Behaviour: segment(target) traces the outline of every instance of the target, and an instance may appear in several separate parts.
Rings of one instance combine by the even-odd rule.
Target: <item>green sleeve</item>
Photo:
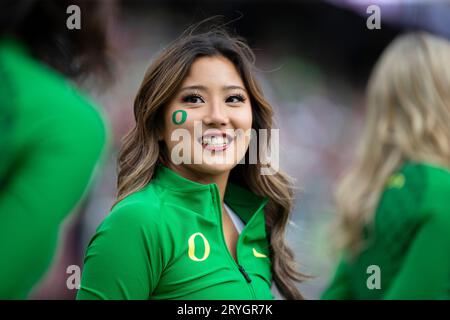
[[[439,299],[443,298],[443,293],[447,292],[450,281],[450,204],[448,196],[450,189],[450,183],[443,181],[439,181],[439,176],[436,184],[436,177],[432,177],[434,185],[428,189],[426,198],[423,206],[423,210],[426,216],[411,245],[400,270],[384,297],[386,299]]]
[[[96,114],[85,114],[80,109],[78,114],[69,117],[70,113],[44,116],[48,119],[37,119],[33,129],[34,135],[22,150],[17,151],[14,168],[9,171],[6,183],[0,191],[0,298],[25,298],[36,282],[42,277],[51,261],[56,245],[59,225],[76,204],[85,190],[104,144],[104,128]],[[74,121],[64,129],[54,125],[53,121],[63,122]]]
[[[331,282],[323,293],[320,299],[327,300],[334,300],[343,299],[347,300],[352,299],[353,296],[351,291],[349,279],[348,274],[348,263],[342,257],[336,269],[335,273]]]
[[[122,207],[115,208],[100,226],[89,244],[85,258],[81,285],[77,295],[77,299],[105,299],[122,300],[127,299],[140,300],[149,299],[159,280],[162,268],[162,256],[159,249],[161,245],[158,234],[158,223],[153,217],[155,208],[137,203],[130,203]]]
[[[3,161],[0,161],[0,247],[0,299],[24,299],[45,273],[51,262],[57,243],[59,225],[75,206],[85,191],[105,143],[106,135],[104,123],[97,111],[86,101],[61,77],[45,67],[23,55],[3,48],[0,51],[0,72],[2,80],[1,86],[8,86],[9,90],[0,90],[0,111],[9,113],[8,121],[0,124],[9,126],[7,139],[0,139]]]

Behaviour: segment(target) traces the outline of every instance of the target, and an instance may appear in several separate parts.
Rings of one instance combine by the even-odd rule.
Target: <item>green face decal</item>
[[[183,124],[186,120],[187,118],[187,112],[183,110],[177,110],[173,112],[172,117],[172,122],[177,125]],[[181,119],[177,120],[177,114],[181,114]]]

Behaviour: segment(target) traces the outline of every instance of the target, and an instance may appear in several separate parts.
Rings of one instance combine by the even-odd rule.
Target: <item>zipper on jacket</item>
[[[243,274],[245,279],[246,279],[248,287],[250,288],[253,299],[256,299],[256,295],[255,291],[253,287],[253,285],[251,285],[252,280],[242,265],[238,264],[239,269],[242,274]]]
[[[218,211],[219,215],[220,235],[225,249],[234,266],[238,266],[237,267],[239,271],[244,277],[253,299],[256,299],[256,295],[253,287],[251,283],[252,280],[249,275],[245,270],[238,262],[238,247],[239,241],[244,230],[239,235],[237,242],[236,249],[236,261],[232,256],[227,246],[224,235],[223,231],[222,214],[223,216],[222,207],[220,201],[219,202],[220,197],[218,193],[217,187],[213,187],[214,191],[212,194],[213,196],[213,201],[215,202],[219,209]]]
[[[252,283],[250,282],[252,281],[248,274],[243,267],[244,266],[242,266],[238,264],[239,271],[241,272],[248,283]]]

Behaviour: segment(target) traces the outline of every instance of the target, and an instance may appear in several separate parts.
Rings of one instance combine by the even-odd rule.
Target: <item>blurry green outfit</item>
[[[130,195],[118,203],[97,230],[88,247],[78,299],[273,299],[271,292],[271,262],[269,256],[269,246],[265,228],[264,208],[268,198],[262,198],[239,186],[229,183],[225,192],[224,201],[244,222],[245,226],[239,237],[237,245],[237,263],[232,257],[226,245],[222,229],[222,208],[217,184],[200,184],[184,178],[165,166],[159,165],[151,182],[141,190]]]
[[[382,196],[376,213],[373,231],[366,230],[366,249],[354,260],[342,260],[337,269],[333,280],[323,295],[323,299],[450,299],[450,172],[445,169],[421,163],[406,163],[397,173],[392,176]],[[372,265],[380,266],[381,289],[368,289],[367,280],[374,272],[367,273],[367,268]]]
[[[42,277],[50,263],[56,247],[59,225],[76,204],[85,191],[96,163],[105,143],[105,128],[102,118],[89,102],[83,98],[69,82],[59,74],[30,56],[25,48],[15,41],[7,38],[0,40],[0,235],[0,299],[21,299],[26,298],[31,289]]]

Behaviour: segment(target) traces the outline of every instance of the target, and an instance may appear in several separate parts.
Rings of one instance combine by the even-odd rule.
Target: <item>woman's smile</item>
[[[234,141],[234,137],[228,133],[217,130],[207,130],[197,141],[201,144],[204,149],[212,151],[223,151],[229,148],[229,147]]]

